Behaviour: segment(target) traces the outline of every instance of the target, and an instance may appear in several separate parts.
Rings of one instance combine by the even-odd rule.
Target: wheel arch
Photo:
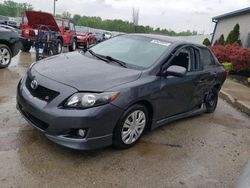
[[[57,39],[61,40],[62,44],[63,46],[64,44],[63,37],[62,36],[58,36]]]
[[[0,40],[0,44],[4,44],[5,45],[10,49],[11,57],[13,56],[13,51],[11,43],[7,42],[9,41],[4,40]]]
[[[213,86],[218,92],[221,88],[221,85],[222,84],[218,83]]]
[[[147,100],[143,99],[141,100],[136,101],[129,105],[128,105],[126,109],[130,108],[132,106],[137,104],[142,105],[148,110],[148,116],[149,118],[148,123],[146,129],[147,131],[151,130],[152,122],[153,122],[154,110],[152,103]]]

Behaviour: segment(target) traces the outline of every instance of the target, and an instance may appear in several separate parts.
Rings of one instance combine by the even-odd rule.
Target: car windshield
[[[89,31],[89,29],[85,27],[76,26],[76,28],[75,26],[76,32],[81,33],[85,33]]]
[[[58,26],[58,27],[62,27],[62,20],[56,20],[56,22]]]
[[[144,68],[148,68],[154,64],[169,48],[171,44],[170,42],[163,41],[142,36],[128,35],[125,35],[121,36],[115,37],[92,47],[91,50],[94,53],[102,56],[111,57],[130,65],[137,67]]]

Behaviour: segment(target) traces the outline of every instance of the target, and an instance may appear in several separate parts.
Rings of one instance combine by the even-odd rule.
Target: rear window
[[[201,59],[203,63],[204,67],[210,66],[215,64],[215,61],[213,56],[210,51],[206,48],[202,48],[200,49],[201,51]]]

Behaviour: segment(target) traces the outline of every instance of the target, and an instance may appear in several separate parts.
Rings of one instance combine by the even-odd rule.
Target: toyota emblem
[[[35,88],[36,90],[38,86],[38,82],[34,79],[33,81],[32,79],[31,85],[30,83],[31,88],[35,90]]]

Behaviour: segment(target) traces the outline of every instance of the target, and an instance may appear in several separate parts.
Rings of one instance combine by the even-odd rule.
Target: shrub
[[[211,43],[209,39],[207,38],[205,38],[203,42],[203,45],[207,46],[211,46]]]
[[[250,48],[243,48],[236,44],[232,44],[234,45],[225,45],[227,46],[219,45],[212,46],[211,49],[221,63],[226,62],[231,62],[233,67],[233,70],[236,72],[241,73],[245,73],[249,74],[250,72]]]
[[[215,41],[215,45],[224,45],[225,43],[224,35],[223,34],[219,37],[220,38]]]
[[[231,72],[233,69],[232,63],[226,62],[222,63],[222,64],[227,72]]]
[[[226,40],[226,44],[232,44],[236,43],[241,44],[237,42],[239,42],[240,32],[240,25],[238,24],[236,24],[233,29],[232,32],[231,30]]]

